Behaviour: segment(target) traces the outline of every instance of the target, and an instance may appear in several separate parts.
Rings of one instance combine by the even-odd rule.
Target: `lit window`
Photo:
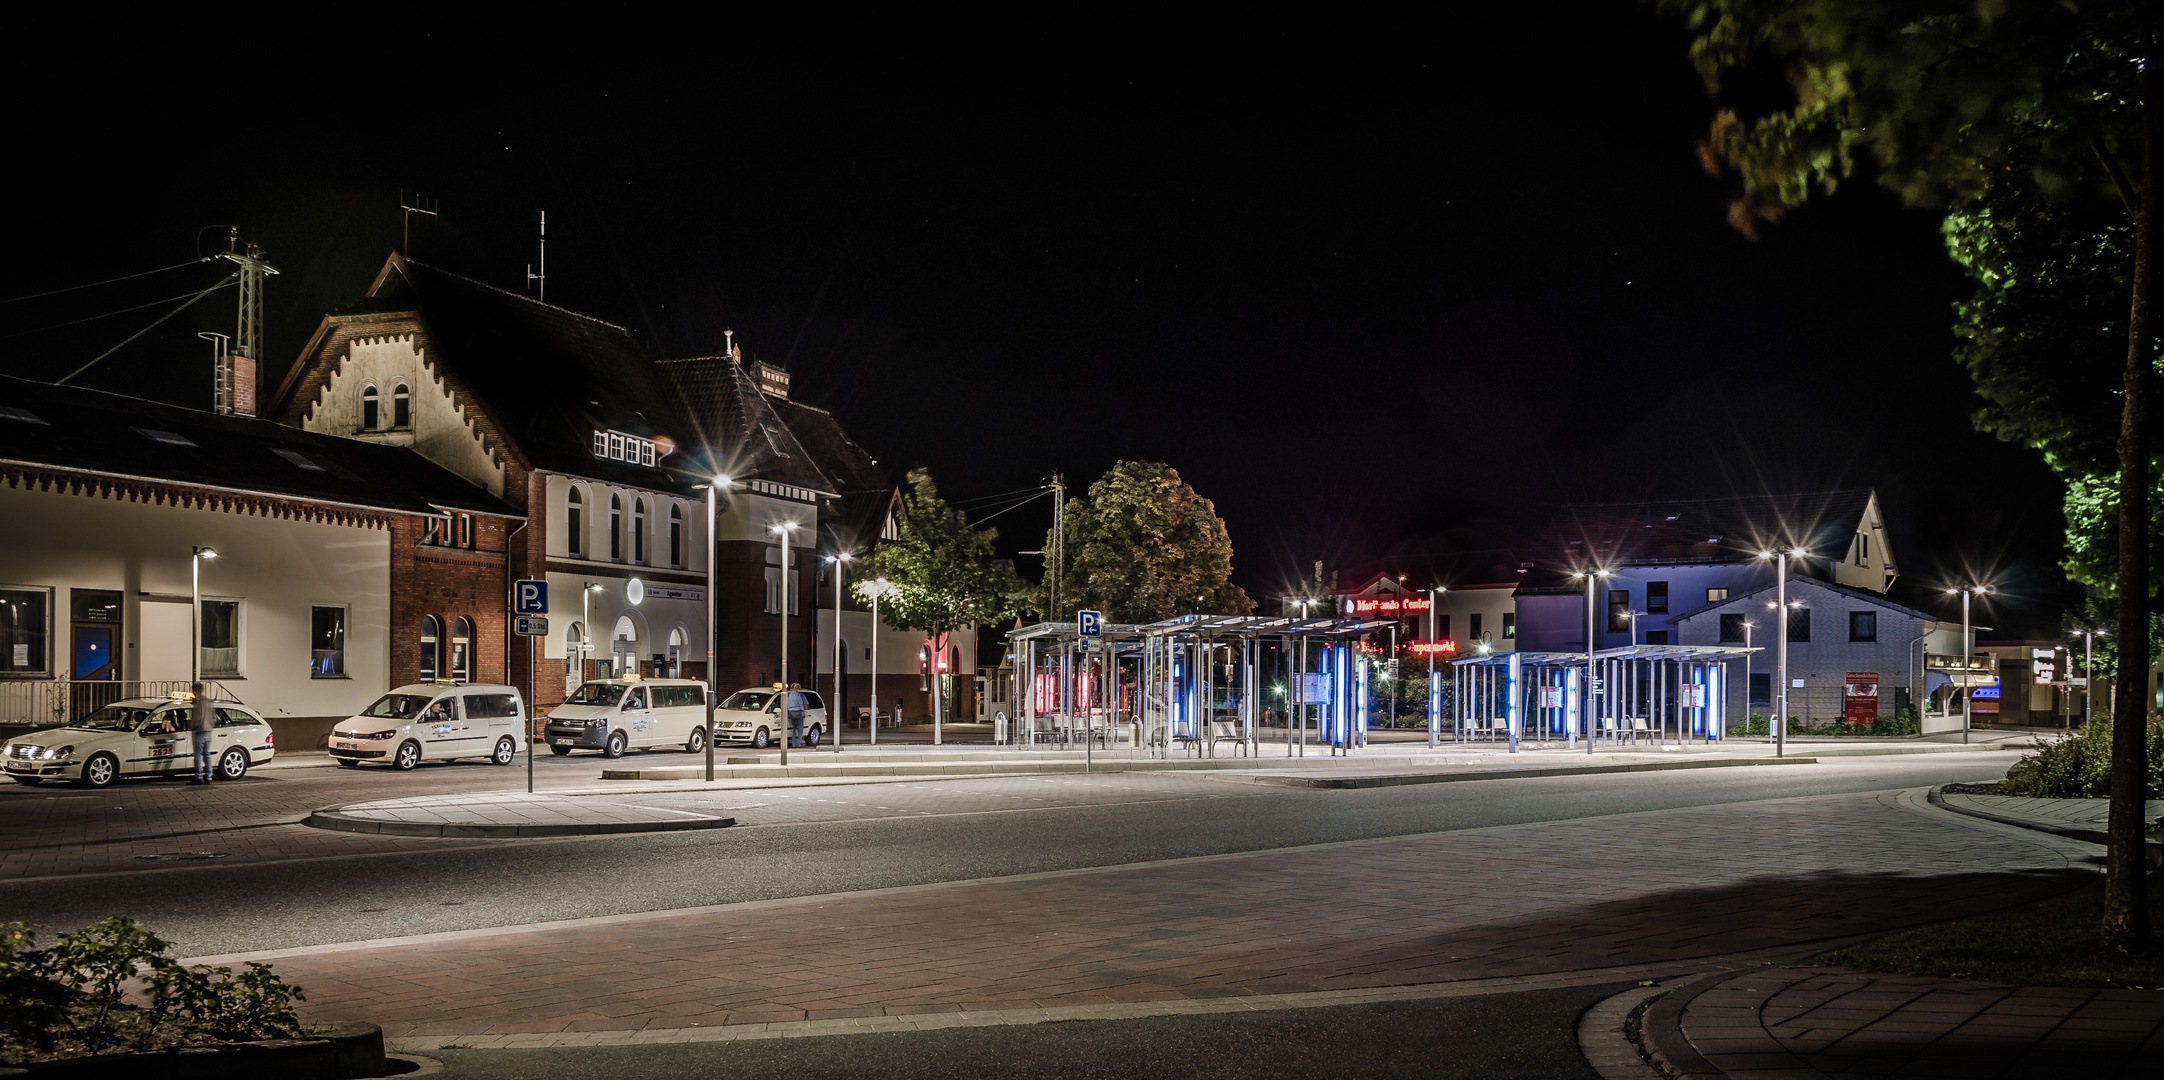
[[[0,587],[0,671],[11,673],[44,673],[48,671],[51,589],[32,587]]]
[[[239,664],[240,652],[238,645],[240,604],[237,600],[206,599],[202,600],[200,635],[200,673],[206,676],[238,677],[241,673]]]
[[[312,606],[311,619],[311,676],[317,678],[345,678],[344,657],[346,638],[346,609],[342,606],[319,606]]]
[[[1710,604],[1726,601],[1729,597],[1729,590],[1725,588],[1707,588],[1706,593],[1706,602]]]
[[[437,678],[440,652],[439,638],[440,624],[433,615],[424,615],[421,622],[418,676],[420,682],[432,682]]]
[[[407,386],[402,383],[395,386],[393,392],[392,429],[405,429],[411,426],[410,394]]]
[[[1515,614],[1510,612],[1502,613],[1502,637],[1507,640],[1515,638]]]
[[[574,486],[568,489],[567,502],[567,519],[566,536],[568,553],[575,556],[583,554],[583,517],[582,510],[583,498],[578,487]]]
[[[468,618],[462,616],[455,619],[453,625],[451,655],[451,678],[461,685],[470,681],[471,654],[473,633],[473,626]]]
[[[1612,632],[1618,632],[1630,629],[1630,594],[1628,590],[1617,590],[1608,592],[1608,610],[1607,629]]]
[[[380,403],[378,389],[371,385],[364,388],[361,397],[361,430],[366,431],[373,431],[378,428]]]

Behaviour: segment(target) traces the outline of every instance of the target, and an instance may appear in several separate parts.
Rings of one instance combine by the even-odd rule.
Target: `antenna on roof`
[[[418,213],[430,216],[438,216],[438,201],[415,193],[410,200],[402,188],[400,195],[400,205],[402,220],[402,242],[400,252],[402,256],[410,258],[410,219],[413,214]]]
[[[533,264],[528,264],[526,278],[529,283],[539,282],[538,299],[545,301],[546,265],[546,210],[540,212],[540,246],[539,251],[540,271],[536,274]]]

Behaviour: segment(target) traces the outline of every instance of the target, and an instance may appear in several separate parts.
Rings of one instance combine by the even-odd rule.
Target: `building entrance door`
[[[116,650],[120,634],[120,594],[116,591],[71,589],[71,640],[69,674],[73,683],[70,719],[77,719],[117,699],[119,686],[93,685],[103,683],[117,683],[122,674]]]

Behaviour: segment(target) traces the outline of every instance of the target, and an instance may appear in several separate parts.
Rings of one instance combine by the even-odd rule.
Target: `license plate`
[[[336,749],[350,749],[354,748],[356,744],[350,741],[338,740],[333,740],[331,746]]]
[[[36,766],[25,764],[19,764],[11,762],[5,765],[5,770],[9,772],[31,771],[35,771]]]
[[[572,745],[576,740],[568,738],[553,738],[548,741],[553,745]]]

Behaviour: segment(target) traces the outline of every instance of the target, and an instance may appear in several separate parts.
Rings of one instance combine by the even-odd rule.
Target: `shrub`
[[[20,1061],[27,1056],[101,1054],[119,1047],[146,1050],[178,1040],[228,1040],[299,1036],[301,1030],[291,1002],[304,999],[301,991],[272,973],[268,965],[252,963],[237,977],[227,968],[186,967],[164,955],[172,947],[135,919],[118,916],[61,935],[52,949],[36,950],[31,932],[20,922],[0,925],[0,1057]],[[148,989],[148,1008],[127,1001],[129,983],[139,978]]]
[[[2011,768],[2001,790],[2013,794],[2052,798],[2104,798],[2109,794],[2111,764],[2112,720],[2108,715],[2099,715],[2070,735],[2029,754]],[[2151,716],[2147,726],[2146,795],[2153,797],[2164,792],[2164,717]]]

